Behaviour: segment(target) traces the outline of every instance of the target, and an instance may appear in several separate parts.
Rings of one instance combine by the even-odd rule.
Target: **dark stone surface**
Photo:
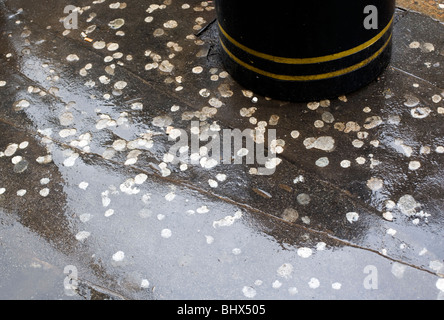
[[[108,299],[442,299],[443,249],[444,126],[443,25],[423,15],[398,10],[394,33],[394,57],[388,69],[369,86],[346,97],[309,104],[271,100],[243,89],[224,73],[221,62],[211,2],[189,1],[189,8],[182,8],[183,2],[171,1],[150,13],[147,1],[128,1],[124,9],[111,9],[112,1],[42,1],[8,0],[0,4],[0,82],[0,133],[0,250],[1,263],[0,298]],[[222,164],[206,169],[203,149],[197,163],[171,164],[168,153],[175,142],[168,138],[179,129],[192,138],[192,120],[197,121],[202,135],[222,136],[223,129],[275,129],[277,141],[271,149],[281,161],[272,175],[253,174],[262,164]],[[83,8],[78,29],[67,33],[60,20],[68,3]],[[77,268],[80,287],[76,296],[66,295],[63,285],[66,265]],[[378,289],[368,290],[365,285],[369,265],[378,270]],[[119,44],[116,51],[93,48],[95,41]],[[109,22],[121,17],[126,22],[119,30],[109,28]],[[81,33],[93,24],[97,29],[87,35],[93,42],[84,41]],[[326,168],[315,165],[319,158],[329,158]]]

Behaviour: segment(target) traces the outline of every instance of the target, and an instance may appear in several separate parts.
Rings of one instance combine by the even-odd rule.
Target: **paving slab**
[[[368,87],[337,99],[299,103],[272,100],[242,88],[225,72],[220,60],[214,6],[211,1],[118,2],[106,1],[46,1],[8,0],[0,3],[0,98],[0,249],[1,264],[0,297],[34,299],[138,299],[142,300],[195,299],[442,299],[444,267],[443,237],[444,137],[444,24],[423,14],[400,9],[396,11],[393,60],[385,72]],[[223,149],[224,133],[255,132],[254,147],[268,150],[267,163],[247,162],[246,148]],[[78,29],[66,29],[63,23],[64,8],[72,3],[78,8]],[[74,276],[78,290],[68,288]],[[221,151],[219,161],[213,161],[217,151]]]
[[[444,22],[444,15],[443,11],[444,5],[441,1],[437,0],[418,1],[412,0],[397,0],[396,5],[405,10],[409,10],[425,14],[439,21]]]

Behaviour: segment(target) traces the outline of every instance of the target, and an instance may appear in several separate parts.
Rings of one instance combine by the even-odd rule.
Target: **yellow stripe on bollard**
[[[392,35],[390,35],[388,39],[382,47],[370,57],[364,60],[359,63],[349,67],[343,69],[328,73],[313,75],[296,76],[286,75],[281,75],[262,70],[251,65],[241,60],[228,50],[221,39],[220,40],[222,46],[226,53],[236,62],[240,65],[249,70],[254,72],[274,79],[286,81],[307,81],[320,80],[327,79],[346,74],[354,71],[368,64],[372,61],[376,59],[384,50],[390,42]],[[330,57],[331,56],[319,57],[322,58]],[[289,60],[295,60],[294,58]],[[318,58],[312,58],[315,59],[320,59]]]
[[[287,64],[291,64],[295,65],[300,64],[312,64],[316,63],[327,62],[339,59],[352,55],[365,49],[369,47],[375,43],[383,37],[387,32],[390,28],[393,22],[394,16],[392,18],[385,28],[377,35],[368,41],[356,47],[342,52],[320,57],[304,58],[292,58],[280,57],[262,53],[247,47],[243,45],[230,36],[222,27],[219,23],[220,30],[226,39],[232,44],[242,50],[250,54],[265,60],[267,60],[278,63]]]

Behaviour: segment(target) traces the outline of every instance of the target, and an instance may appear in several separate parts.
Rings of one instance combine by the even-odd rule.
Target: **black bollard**
[[[335,97],[352,92],[370,83],[385,69],[391,59],[392,34],[395,0],[316,0],[304,1],[298,0],[264,1],[242,0],[216,0],[216,4],[222,57],[225,67],[232,77],[245,87],[259,94],[277,99],[296,101],[309,101]]]

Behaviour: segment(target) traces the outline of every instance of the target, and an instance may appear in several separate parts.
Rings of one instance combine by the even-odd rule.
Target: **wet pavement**
[[[396,12],[393,59],[388,69],[367,88],[335,99],[302,103],[281,102],[257,95],[237,85],[224,70],[220,62],[213,2],[168,0],[161,2],[130,0],[126,3],[101,0],[41,0],[7,0],[0,2],[0,299],[335,299],[444,299],[444,32],[442,4],[435,2],[433,19],[426,11],[401,9]],[[276,138],[267,150],[274,155],[266,165],[271,174],[262,174],[258,164],[213,163],[208,151],[226,129],[276,130]],[[199,144],[196,153],[186,147],[178,151],[189,156],[189,161],[174,162],[175,140],[187,135]],[[66,5],[78,6],[78,29],[67,30],[63,23]],[[244,149],[233,151],[233,159],[245,157]]]

